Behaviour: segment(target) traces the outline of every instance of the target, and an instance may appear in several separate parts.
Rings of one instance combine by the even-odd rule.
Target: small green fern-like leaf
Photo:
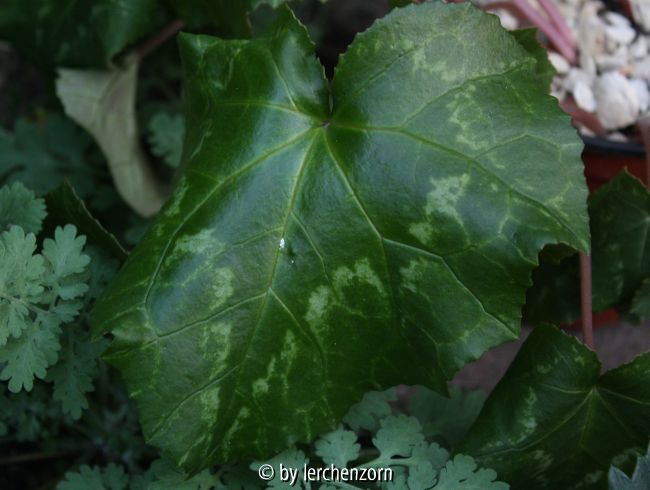
[[[163,159],[166,164],[172,168],[176,168],[180,165],[182,152],[182,148],[185,131],[185,120],[181,114],[173,115],[165,113],[158,113],[151,118],[148,125],[149,135],[148,139],[151,146],[151,150],[153,154]]]
[[[34,193],[26,188],[20,182],[16,182],[9,186],[5,186],[0,189],[0,231],[6,230],[12,225],[16,225],[20,226],[28,233],[32,233],[37,234],[40,230],[46,214],[46,210],[44,200],[36,197]]]
[[[0,349],[4,346],[10,337],[18,338],[27,326],[30,312],[42,299],[44,288],[43,276],[45,271],[43,256],[34,255],[36,248],[36,238],[32,233],[25,235],[23,229],[17,226],[12,226],[9,231],[3,232],[0,236]]]
[[[361,446],[357,442],[357,435],[353,432],[345,429],[341,426],[336,430],[326,434],[316,441],[315,446],[315,451],[318,456],[322,458],[323,462],[327,464],[331,464],[339,468],[345,468],[349,462],[358,458]]]
[[[15,226],[0,235],[0,363],[4,364],[0,373],[0,380],[9,381],[9,391],[32,390],[34,378],[44,379],[48,368],[57,362],[60,345],[61,325],[74,319],[83,305],[80,296],[87,292],[86,271],[90,258],[82,252],[86,237],[78,236],[74,225],[55,229],[55,238],[44,240],[42,255],[36,253],[36,237],[32,234],[25,234],[22,228]]]
[[[456,455],[453,459],[449,461],[441,471],[437,483],[433,488],[436,490],[505,490],[510,487],[502,482],[495,481],[497,476],[496,471],[489,469],[479,469],[473,458],[465,455]]]
[[[85,394],[93,390],[93,380],[97,371],[97,361],[105,349],[108,342],[104,340],[91,341],[86,333],[79,333],[68,329],[63,336],[63,346],[59,360],[47,373],[47,380],[54,383],[53,399],[61,403],[63,412],[71,415],[73,419],[80,419],[82,412],[89,406]]]
[[[121,467],[111,463],[104,469],[97,467],[90,467],[86,465],[81,466],[78,472],[67,472],[64,480],[58,484],[57,490],[127,490],[129,487],[129,477]]]

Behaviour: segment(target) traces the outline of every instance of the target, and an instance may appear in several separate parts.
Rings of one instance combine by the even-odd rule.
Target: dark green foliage
[[[480,464],[491,467],[515,489],[604,488],[608,469],[613,459],[623,463],[647,445],[650,416],[647,407],[650,403],[650,353],[639,356],[632,362],[601,375],[601,366],[596,354],[577,340],[550,326],[536,327],[526,341],[507,372],[487,400],[481,413],[458,450],[473,455]]]
[[[645,320],[649,312],[646,304],[649,299],[648,288],[642,285],[650,276],[650,243],[646,239],[650,224],[650,194],[642,183],[624,170],[614,179],[595,192],[589,199],[589,209],[592,240],[593,308],[597,312],[615,308],[630,320],[637,322]],[[579,317],[579,276],[578,257],[574,255],[563,260],[558,264],[544,262],[534,274],[534,286],[529,290],[525,310],[525,317],[532,322],[572,323]]]
[[[586,249],[584,191],[579,163],[580,143],[555,103],[546,93],[548,78],[539,76],[534,49],[501,29],[496,19],[469,7],[432,4],[395,10],[357,39],[342,58],[332,85],[332,109],[322,70],[303,27],[285,10],[267,36],[246,42],[185,35],[180,39],[186,77],[186,167],[172,198],[95,309],[96,334],[110,331],[115,338],[106,357],[121,370],[140,407],[145,435],[190,472],[233,459],[266,456],[282,448],[287,438],[308,441],[316,433],[334,428],[351,402],[371,386],[389,386],[399,380],[441,388],[457,369],[498,343],[517,337],[523,295],[539,251],[545,243],[563,242]],[[461,21],[474,27],[451,36],[449,31]],[[183,384],[169,383],[169,375],[181,371],[186,374]],[[332,390],[327,387],[343,385],[355,378],[355,390]],[[256,406],[266,406],[269,416],[254,415]],[[541,160],[554,169],[537,174]],[[493,114],[488,126],[483,119],[486,112]]]

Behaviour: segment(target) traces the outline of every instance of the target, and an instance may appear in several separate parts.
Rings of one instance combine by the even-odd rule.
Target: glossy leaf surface
[[[454,372],[489,348],[518,336],[521,304],[539,251],[545,243],[560,242],[586,249],[585,191],[579,157],[582,145],[539,76],[537,60],[493,18],[467,5],[427,4],[396,10],[357,38],[340,62],[330,93],[306,32],[286,9],[267,37],[246,41],[226,41],[205,36],[181,36],[181,48],[186,76],[187,132],[183,154],[185,172],[173,196],[95,309],[94,332],[114,334],[107,359],[121,370],[139,406],[145,435],[192,472],[215,462],[250,457],[268,457],[298,440],[305,441],[335,427],[348,408],[366,391],[408,382],[442,389]]]
[[[550,326],[536,327],[526,341],[507,372],[488,399],[478,419],[457,451],[474,456],[480,464],[495,469],[501,479],[511,484],[513,489],[543,489],[606,488],[607,472],[612,461],[621,464],[633,460],[637,450],[643,451],[647,445],[650,416],[650,354],[644,354],[630,363],[600,375],[601,367],[596,354],[577,340]]]

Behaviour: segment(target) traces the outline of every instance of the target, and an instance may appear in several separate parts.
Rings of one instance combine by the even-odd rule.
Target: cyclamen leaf
[[[594,311],[601,311],[616,305],[628,303],[645,278],[650,276],[650,245],[641,240],[642,235],[650,232],[650,194],[644,185],[627,171],[623,171],[591,197],[589,206],[590,210],[592,233],[593,295]]]
[[[480,464],[492,468],[515,488],[542,489],[600,488],[604,486],[610,464],[616,457],[622,463],[637,451],[648,446],[648,406],[650,402],[650,353],[640,356],[630,363],[600,375],[601,366],[595,353],[577,340],[550,326],[540,326],[531,333],[505,375],[489,397],[478,419],[458,451],[474,456]]]
[[[46,214],[45,204],[43,199],[35,197],[34,193],[26,188],[20,183],[17,182],[12,185],[3,186],[0,190],[0,231],[5,231],[12,225],[17,225],[21,227],[28,233],[32,233],[36,234],[40,231],[43,220]]]
[[[650,447],[646,454],[638,458],[637,463],[631,479],[625,473],[615,466],[610,467],[608,475],[609,490],[647,490],[650,486]]]
[[[603,311],[613,307],[624,313],[628,311],[636,293],[646,278],[650,277],[650,242],[644,238],[650,231],[650,193],[638,179],[624,170],[594,193],[589,200],[589,212],[591,220],[592,247],[593,305],[594,311]],[[535,283],[529,292],[525,315],[532,322],[558,322],[569,323],[575,321],[580,315],[578,256],[565,258],[560,264],[543,264],[535,274]],[[638,313],[643,313],[639,302]],[[636,319],[642,321],[643,316]]]
[[[230,41],[202,36],[181,35],[180,42],[186,77],[186,169],[172,198],[95,307],[94,331],[115,336],[106,358],[121,371],[139,407],[145,436],[189,472],[228,460],[267,457],[294,441],[306,441],[337,426],[344,412],[367,391],[401,383],[420,384],[443,390],[453,373],[491,347],[517,337],[524,294],[540,249],[547,243],[563,242],[586,251],[588,236],[579,138],[539,78],[536,59],[494,18],[470,6],[434,2],[395,10],[356,39],[342,59],[332,83],[332,109],[326,81],[306,32],[285,9],[266,39]]]
[[[338,468],[343,468],[347,467],[348,462],[353,461],[359,457],[360,446],[357,442],[357,435],[353,432],[339,427],[338,429],[322,436],[315,442],[315,453],[322,459],[325,464],[331,464]]]

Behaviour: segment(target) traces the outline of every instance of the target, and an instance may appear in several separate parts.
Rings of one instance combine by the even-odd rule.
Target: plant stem
[[[639,130],[641,134],[642,139],[645,149],[645,180],[644,182],[647,188],[650,190],[650,120],[647,115],[639,120],[638,125]]]
[[[571,63],[576,62],[576,54],[575,50],[572,46],[572,40],[566,38],[551,20],[547,19],[544,15],[534,8],[525,0],[512,0],[512,2],[501,0],[485,4],[481,8],[488,11],[496,9],[504,9],[509,11],[519,18],[523,18],[536,27],[546,35],[549,41],[558,51],[563,56]]]
[[[141,60],[168,40],[185,27],[185,22],[181,19],[176,19],[162,29],[146,40],[133,51],[138,60]]]
[[[583,343],[593,350],[593,323],[592,300],[592,279],[591,260],[590,256],[580,252],[580,273],[581,295],[581,320]]]
[[[65,457],[74,454],[76,454],[80,451],[57,451],[59,452],[41,453],[35,453],[21,454],[16,456],[8,457],[0,459],[0,466],[4,466],[12,464],[23,463],[46,460],[49,459],[55,459]]]

